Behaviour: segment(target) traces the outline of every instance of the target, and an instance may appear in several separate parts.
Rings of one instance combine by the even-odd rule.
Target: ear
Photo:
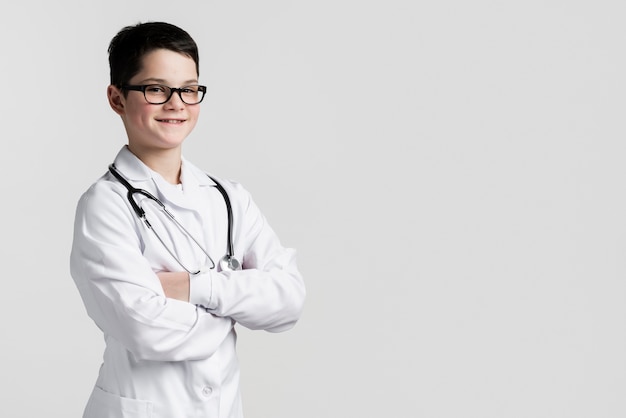
[[[113,111],[122,116],[125,112],[125,98],[121,90],[117,87],[113,85],[109,85],[107,89],[107,97],[110,105]]]

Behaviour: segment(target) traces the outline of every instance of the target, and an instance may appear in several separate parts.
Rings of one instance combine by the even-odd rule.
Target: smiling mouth
[[[158,122],[161,122],[175,124],[179,124],[185,122],[185,120],[173,119],[157,119]]]

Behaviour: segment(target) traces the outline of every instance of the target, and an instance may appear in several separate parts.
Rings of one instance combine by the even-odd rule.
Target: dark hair
[[[110,43],[108,47],[110,71],[110,83],[120,88],[141,70],[143,56],[157,49],[167,49],[185,55],[194,60],[199,75],[199,57],[197,45],[190,35],[182,29],[172,24],[161,22],[147,22],[125,27],[117,33]]]

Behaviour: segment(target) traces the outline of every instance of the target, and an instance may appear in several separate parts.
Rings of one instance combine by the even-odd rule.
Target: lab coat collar
[[[114,161],[115,166],[128,181],[132,182],[141,182],[149,180],[152,178],[152,172],[144,163],[129,150],[127,146],[123,146],[119,151]]]
[[[129,150],[127,146],[123,146],[118,153],[114,161],[116,168],[121,171],[124,177],[131,182],[142,182],[152,180],[158,174],[145,165],[142,161]],[[190,189],[203,186],[215,186],[215,182],[203,171],[196,167],[182,156],[181,177],[185,188]]]
[[[187,188],[192,187],[215,186],[217,185],[206,172],[200,169],[187,160],[182,156],[181,179],[183,183],[183,187]]]
[[[164,180],[162,176],[148,167],[125,146],[119,152],[114,163],[116,167],[122,174],[134,187],[144,189],[155,195],[166,204],[172,204],[182,208],[193,209],[197,206],[197,197],[202,194],[201,189],[208,186],[216,186],[215,182],[205,173],[183,158],[182,157],[181,177],[183,184],[184,193],[180,193],[174,186]]]

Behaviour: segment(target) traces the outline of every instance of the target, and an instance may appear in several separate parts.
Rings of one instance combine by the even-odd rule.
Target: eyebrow
[[[162,84],[167,85],[167,84],[166,80],[158,78],[148,78],[139,82],[139,84],[148,84],[146,83]],[[191,79],[183,82],[183,86],[193,84],[197,84],[199,80],[195,79]]]

